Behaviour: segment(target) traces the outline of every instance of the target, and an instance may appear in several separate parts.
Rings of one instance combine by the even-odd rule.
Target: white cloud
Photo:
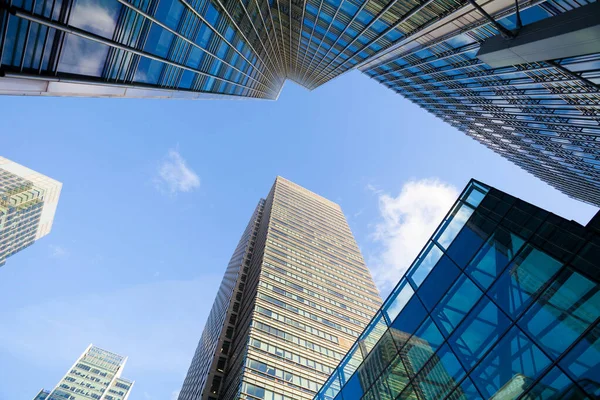
[[[177,390],[173,392],[172,392],[170,400],[178,400],[179,395],[180,391],[181,390]]]
[[[451,207],[459,193],[455,187],[435,179],[424,179],[406,182],[397,197],[379,192],[379,207],[381,219],[376,225],[373,238],[380,246],[379,251],[369,259],[375,281],[383,296],[399,281]]]
[[[165,191],[173,195],[179,192],[188,192],[200,188],[200,178],[194,171],[187,166],[186,162],[182,157],[177,150],[171,149],[159,166],[155,180],[157,189],[163,192]]]
[[[61,259],[65,259],[69,257],[70,256],[70,252],[66,249],[63,247],[56,245],[51,245],[47,246],[49,247],[51,253],[51,257]]]

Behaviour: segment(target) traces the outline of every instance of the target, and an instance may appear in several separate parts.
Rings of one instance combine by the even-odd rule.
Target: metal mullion
[[[312,29],[310,35],[307,39],[307,47],[305,51],[301,62],[301,66],[304,67],[307,56],[310,50],[310,45],[314,36],[314,34],[324,2],[324,0],[320,0],[319,7],[316,14],[314,16],[314,21]],[[303,82],[307,72],[306,67],[303,74],[300,77],[298,81],[301,83]],[[302,32],[300,32],[300,37],[302,37]],[[341,0],[343,4],[343,2],[348,0]],[[306,0],[307,3],[310,0]]]
[[[280,67],[283,66],[283,62],[284,62],[278,49],[273,43],[271,39],[271,31],[275,35],[275,39],[278,39],[275,31],[275,27],[270,31],[268,30],[267,25],[264,18],[261,4],[259,4],[258,0],[254,0],[255,5],[257,8],[259,17],[264,28],[264,31],[266,34],[267,39],[274,56],[274,58],[278,60],[278,64]],[[266,8],[269,12],[270,16],[270,8],[267,0],[266,4],[267,4]],[[267,18],[271,18],[268,15]]]
[[[453,99],[464,99],[475,98],[486,99],[491,101],[495,100],[492,98],[500,98],[505,99],[512,96],[524,96],[521,94],[494,94],[496,95],[474,96],[463,95],[459,96],[440,96],[441,98],[446,99],[448,98]],[[536,94],[530,96],[536,96],[542,98],[548,98],[552,99],[563,100],[560,96],[560,94],[554,94],[550,93],[548,94]],[[592,93],[575,93],[567,95],[574,97],[577,95],[596,94],[600,93],[600,91]],[[531,101],[542,100],[538,98],[527,98],[526,100],[533,100]],[[422,92],[418,92],[421,94],[426,94]]]
[[[289,0],[289,10],[288,14],[289,26],[289,50],[290,54],[289,59],[289,71],[288,75],[290,75],[293,70],[292,57],[292,40],[293,22],[292,17],[293,11],[292,4],[292,0]]]
[[[246,76],[254,81],[258,83],[268,90],[272,89],[251,77],[233,65],[226,61],[221,59],[211,52],[206,49],[204,49],[191,40],[174,30],[170,28],[153,17],[129,3],[127,0],[117,0],[122,4],[128,7],[137,13],[166,30],[187,43],[214,57],[215,59],[219,59],[227,65]],[[228,42],[226,43],[233,48],[233,46]]]
[[[299,65],[299,60],[300,46],[302,39],[303,26],[303,22],[305,17],[305,11],[307,3],[308,0],[303,0],[302,15],[300,22],[300,26],[298,36],[298,43],[295,56],[295,62],[296,76],[299,76],[301,72],[302,66],[303,65]]]
[[[211,77],[220,81],[226,82],[243,87],[242,85],[196,69],[185,66],[161,57],[156,56],[150,53],[128,46],[89,32],[64,24],[50,20],[46,18],[33,15],[22,11],[18,9],[13,9],[14,14],[18,17],[57,29],[66,34],[70,34],[102,44],[112,47],[131,52],[131,53],[158,61],[173,66],[178,67],[197,73],[204,76]],[[269,93],[262,92],[261,93],[267,95]]]
[[[524,91],[549,89],[552,89],[543,85],[551,85],[555,83],[569,83],[580,82],[580,80],[574,79],[566,79],[564,80],[560,80],[544,82],[508,83],[499,85],[482,85],[474,87],[467,87],[453,88],[449,87],[445,89],[434,89],[424,88],[420,89],[414,86],[432,86],[434,85],[415,83],[414,85],[403,83],[405,84],[395,84],[402,88],[407,88],[409,87],[420,91],[433,92],[438,92],[447,93],[444,91],[451,91],[456,92],[469,91],[475,93],[481,93],[472,89],[477,89],[481,88],[486,89],[494,89],[494,88],[502,90],[511,90],[510,88],[506,89],[502,89],[500,88],[515,87],[522,87],[528,85],[540,85],[540,88],[527,88],[519,89]],[[593,92],[583,92],[579,94],[591,93],[595,93]],[[497,82],[503,82],[505,81],[498,80]]]
[[[282,70],[285,74],[285,64],[284,55],[282,55],[282,51],[284,44],[280,45],[276,26],[273,18],[273,14],[271,10],[271,6],[267,0],[267,8],[269,16],[268,19],[270,20],[272,28],[273,35],[275,38],[276,45],[277,49],[277,56],[278,54],[280,61]],[[258,0],[254,0],[257,2],[258,4]],[[272,0],[275,1],[277,0]]]
[[[277,12],[279,25],[280,29],[281,39],[282,41],[281,52],[283,55],[283,71],[286,77],[288,73],[287,68],[287,63],[285,52],[285,41],[283,27],[281,13],[278,0],[273,0],[274,2],[277,6]]]
[[[402,68],[387,72],[378,76],[385,76],[395,72],[400,72],[414,67],[419,68],[423,66],[439,60],[444,60],[450,58],[454,56],[460,56],[471,51],[476,50],[480,46],[473,46],[473,44],[470,44],[464,47],[474,47],[462,49],[458,51],[454,51],[450,54],[444,56],[440,56],[428,57],[428,59],[424,60],[421,59],[419,62],[413,63],[409,63],[402,67]],[[459,62],[476,60],[479,61],[478,59],[467,59],[461,60]],[[449,65],[454,65],[457,63],[449,63]]]
[[[132,13],[132,23],[130,26],[133,28],[128,31],[124,29],[122,30],[121,39],[123,42],[128,43],[133,39],[135,29],[134,29],[138,22],[137,21],[143,17],[136,13]],[[124,52],[122,55],[121,60],[118,67],[116,76],[116,80],[118,80],[122,73],[127,63],[127,58],[129,54]],[[126,15],[130,12],[124,12],[124,18],[123,25],[126,25],[127,20]],[[126,75],[122,80],[127,81]],[[133,56],[131,56],[131,62],[133,62]],[[117,51],[114,52],[117,54]],[[143,20],[141,23],[143,24]]]
[[[335,46],[338,42],[341,37],[345,34],[347,30],[354,22],[359,14],[364,10],[367,5],[368,1],[364,0],[366,1],[359,7],[357,11],[351,19],[349,23],[345,26],[344,30],[338,35],[336,39],[328,51],[323,57],[319,63],[315,68],[315,72],[316,71],[322,61]],[[336,57],[340,55],[345,51],[343,49]],[[302,78],[303,82],[305,78],[306,77],[306,73]],[[312,74],[307,77],[314,75]],[[394,2],[397,0],[393,0]],[[307,70],[306,72],[308,72],[308,68]]]
[[[552,122],[540,121],[537,120],[533,121],[528,121],[517,119],[508,119],[500,117],[493,117],[496,119],[505,121],[516,122],[523,125],[522,128],[538,130],[542,130],[560,133],[565,133],[565,131],[557,130],[550,128],[546,128],[534,127],[526,125],[528,123],[536,123],[549,125],[556,126],[563,126],[567,123]],[[452,118],[456,119],[469,118],[473,118],[479,121],[489,122],[489,118],[484,117],[470,116],[464,116],[460,115],[452,116],[447,115],[448,119]],[[583,128],[586,127],[591,127],[588,125],[578,125],[573,123],[569,123],[569,125]],[[509,126],[518,130],[520,128],[509,124],[503,124]],[[498,127],[502,124],[491,124],[488,126]],[[462,121],[469,124],[474,121]],[[441,119],[445,119],[443,116]]]
[[[545,113],[544,114],[538,113],[523,112],[505,111],[507,110],[489,111],[485,110],[483,111],[475,110],[469,106],[463,106],[460,108],[462,112],[471,113],[478,115],[483,112],[484,113],[499,113],[513,115],[539,116],[543,116],[567,119],[583,119],[596,121],[600,124],[600,116],[598,117],[580,115]],[[447,105],[441,104],[437,104],[440,106],[444,106],[447,108],[433,108],[438,110],[442,112],[456,112],[457,110],[451,108]],[[432,108],[428,108],[428,110],[432,109]],[[585,126],[591,126],[590,124]]]
[[[185,6],[193,13],[210,29],[215,33],[224,41],[234,49],[241,57],[249,63],[249,65],[255,65],[249,60],[236,48],[215,28],[210,24],[206,20],[193,6],[189,4],[187,0],[178,0]],[[256,51],[246,36],[242,32],[239,27],[235,23],[232,18],[227,12],[221,5],[226,14],[233,23],[233,24],[244,38],[248,44],[252,49],[260,61],[265,67],[269,72],[274,79],[276,79],[276,75],[274,73]],[[259,71],[264,78],[264,75],[259,68]]]
[[[319,45],[313,54],[306,68],[306,70],[308,70],[314,61],[319,49],[320,49],[323,43],[327,37],[327,32],[328,34],[330,30],[333,25],[334,20],[335,21],[338,14],[341,9],[343,2],[344,1],[341,1],[332,19],[327,28],[327,29],[323,35],[323,39],[319,42]],[[321,60],[327,56],[328,52],[326,52],[321,59]],[[320,61],[318,65],[317,63],[317,68],[320,63]]]
[[[412,8],[397,22],[381,33],[377,38],[373,39],[359,49],[355,54],[359,53],[370,46],[372,44],[378,41],[386,35],[394,30],[431,4],[436,0],[426,0]],[[328,72],[325,70],[340,56],[338,55],[326,65],[316,77],[317,78],[322,77],[314,83],[318,84],[324,81],[328,76],[332,74],[338,69],[344,66],[351,58],[342,62],[332,70]],[[349,48],[352,43],[361,35],[377,20],[383,17],[383,13],[388,11],[390,6],[394,5],[397,0],[395,0],[380,12],[380,16],[373,20],[369,26],[363,30],[360,35],[355,38],[346,48]],[[346,50],[344,49],[340,54]]]
[[[578,105],[567,104],[557,105],[549,104],[542,107],[537,104],[521,104],[517,105],[508,103],[506,105],[490,104],[464,103],[458,102],[450,105],[463,106],[475,107],[492,106],[490,105],[505,107],[535,107],[557,109],[571,109],[580,110]],[[429,96],[427,99],[418,98],[414,101],[418,105],[442,105],[436,102],[426,101],[424,100],[430,100]],[[400,93],[404,98],[411,99],[406,94]],[[597,108],[600,106],[587,106]],[[420,103],[419,101],[424,101],[424,103]],[[599,117],[600,115],[600,107],[599,109]],[[547,114],[550,115],[555,115],[553,114]]]
[[[267,49],[258,31],[245,6],[241,0],[239,2],[249,22],[252,27],[255,34],[262,47],[272,66],[274,71],[277,70],[277,66],[271,57],[270,53]],[[240,34],[245,38],[247,43],[251,47],[258,58],[260,58],[264,65],[266,66],[266,63],[262,59],[259,52],[252,46],[250,40],[244,35],[239,27],[232,18],[219,0],[217,0],[237,29]],[[279,75],[273,75],[274,78],[279,78]]]
[[[402,58],[417,51],[430,48],[462,34],[481,28],[491,27],[492,25],[486,19],[480,19],[482,20],[475,21],[457,32],[453,32],[434,39],[433,41],[416,49],[412,49],[399,55],[388,61],[384,61],[377,65],[372,67],[368,67],[368,70],[386,65],[398,58]],[[376,60],[386,55],[387,54],[374,54],[370,59],[364,60],[356,65],[357,69],[376,62]],[[503,11],[497,12],[495,15],[496,18],[501,18],[514,13],[514,7]],[[546,0],[530,0],[528,4],[531,7],[544,2]],[[386,49],[381,49],[378,53],[384,52],[388,51],[387,55],[395,50],[389,47]],[[463,6],[451,12],[455,13],[470,5],[467,1]],[[476,9],[471,10],[462,15],[468,15]],[[405,36],[404,40],[407,40],[412,34]],[[423,28],[429,27],[430,23],[427,23]],[[396,49],[400,47],[399,45]]]
[[[238,2],[242,7],[247,18],[254,31],[257,38],[260,43],[274,70],[276,70],[276,65],[273,61],[262,40],[246,8],[241,0]],[[258,58],[262,60],[258,51],[252,45],[250,40],[245,36],[240,28],[224,6],[221,2],[221,0],[215,0],[221,7],[227,16],[238,31],[246,40],[247,44],[251,47]],[[263,60],[263,65],[267,66],[265,62]],[[278,77],[278,75],[274,75],[274,78]]]
[[[393,83],[404,80],[404,79],[417,78],[424,80],[427,83],[435,83],[456,82],[471,79],[475,79],[493,77],[517,73],[523,73],[527,77],[532,78],[526,73],[530,72],[550,70],[555,69],[552,67],[540,67],[538,68],[534,68],[523,70],[519,70],[503,72],[491,73],[469,77],[469,76],[459,78],[455,78],[455,76],[445,76],[444,79],[432,80],[426,80],[422,78],[418,75],[409,71],[404,71],[403,74],[409,74],[408,76],[404,75],[401,77],[394,77],[395,79],[388,80],[379,82],[386,83]],[[439,72],[429,73],[425,74],[431,75],[443,73],[445,71],[440,71]],[[476,81],[479,83],[485,83],[485,81]],[[371,78],[376,79],[375,76]],[[488,71],[494,71],[493,69]],[[377,75],[378,78],[381,75]]]

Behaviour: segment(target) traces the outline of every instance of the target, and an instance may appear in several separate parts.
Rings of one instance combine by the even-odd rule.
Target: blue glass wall
[[[600,224],[584,226],[564,219],[475,181],[471,181],[447,216],[350,351],[344,358],[315,398],[319,400],[390,399],[438,400],[443,399],[537,399],[595,399],[600,397]]]

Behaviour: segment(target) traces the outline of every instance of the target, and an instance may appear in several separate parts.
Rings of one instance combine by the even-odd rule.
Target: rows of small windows
[[[337,258],[336,255],[344,256],[348,260],[352,260],[360,265],[362,264],[362,260],[360,256],[351,254],[351,252],[345,249],[340,250],[331,246],[326,240],[313,236],[309,238],[307,235],[302,235],[298,233],[299,231],[298,227],[293,227],[296,229],[290,229],[282,227],[277,224],[272,224],[271,231],[277,232],[281,236],[288,238],[289,241],[302,244],[304,246],[328,255],[331,258]],[[358,267],[356,268],[346,268],[354,274],[363,274],[362,268]],[[288,218],[287,222],[291,222]],[[289,223],[285,225],[291,226]],[[348,265],[353,266],[353,264],[349,264]]]
[[[332,220],[321,219],[314,215],[315,210],[309,209],[305,210],[296,207],[292,204],[287,204],[285,201],[279,200],[276,206],[273,207],[273,215],[278,216],[284,221],[294,223],[292,227],[316,239],[315,235],[321,235],[323,238],[332,242],[339,246],[343,247],[343,252],[339,255],[346,258],[350,256],[361,263],[360,255],[356,246],[353,240],[352,234],[344,218]]]
[[[252,321],[252,326],[258,330],[300,346],[304,347],[315,352],[319,353],[323,356],[339,360],[343,357],[343,354],[299,337],[261,322],[259,321]]]
[[[268,244],[265,249],[266,251],[270,251],[279,255],[293,262],[301,265],[328,277],[336,280],[346,285],[359,290],[357,293],[347,288],[343,289],[358,297],[371,302],[378,306],[380,302],[361,294],[366,292],[373,295],[376,299],[379,296],[364,286],[361,286],[349,281],[344,278],[351,278],[351,275],[345,274],[335,274],[320,268],[314,267],[321,264],[317,262],[313,262],[311,258],[303,256],[302,254],[297,252],[292,248],[287,247],[268,238],[267,242]],[[276,257],[276,259],[282,264],[288,266],[293,265]],[[309,261],[308,263],[293,256],[293,255],[301,257]],[[328,268],[332,271],[336,271],[334,269]],[[283,249],[279,251],[277,248]],[[334,285],[338,287],[342,286]]]
[[[333,237],[331,235],[325,234],[316,229],[307,227],[304,222],[299,221],[295,218],[288,216],[278,210],[271,215],[279,218],[286,227],[278,226],[279,229],[293,236],[302,242],[309,244],[313,244],[319,247],[323,247],[328,252],[336,253],[345,257],[351,256],[350,258],[358,262],[362,262],[357,248],[353,246],[349,246]],[[329,245],[335,247],[329,247],[324,245]],[[273,226],[277,226],[275,223]]]
[[[368,287],[372,286],[371,278],[358,272],[354,269],[348,268],[347,263],[340,263],[336,260],[332,260],[306,249],[301,246],[296,246],[297,241],[293,246],[303,249],[303,254],[294,250],[289,251],[294,254],[305,259],[314,264],[324,267],[333,272],[346,271],[348,272],[347,277],[357,282],[362,286],[359,287]],[[282,235],[277,229],[273,229],[275,239],[281,240],[283,242],[288,242],[285,238],[286,235]],[[327,264],[322,262],[317,260],[323,260],[327,262]],[[304,262],[298,260],[299,263],[304,264]],[[360,277],[366,279],[361,281]]]
[[[288,212],[295,216],[297,220],[311,226],[317,230],[326,232],[327,234],[335,236],[344,241],[349,240],[348,235],[350,231],[346,221],[340,209],[324,206],[317,201],[307,196],[295,193],[285,188],[278,188],[278,195],[276,204],[280,212]]]
[[[336,317],[353,324],[361,328],[364,327],[365,323],[359,320],[350,317],[344,314],[341,314],[336,311],[326,307],[324,307],[308,299],[302,297],[278,287],[265,282],[261,282],[259,286],[266,288],[268,293],[276,293],[282,296],[284,296],[295,301],[308,306],[314,309]],[[297,309],[299,314],[303,314],[307,312],[297,308],[293,306],[289,309]]]
[[[303,356],[289,351],[270,343],[256,339],[250,339],[250,345],[255,348],[268,353],[277,357],[297,364],[315,370],[328,376],[334,369],[330,367],[312,359],[307,358]]]
[[[256,308],[257,312],[268,317],[272,319],[297,328],[302,330],[306,332],[337,344],[339,342],[337,337],[333,335],[327,333],[321,330],[309,325],[304,324],[280,314],[276,312],[258,305]]]
[[[346,303],[349,302],[363,308],[374,312],[378,310],[373,307],[363,303],[331,289],[311,280],[305,278],[285,269],[272,264],[267,261],[263,261],[263,268],[271,269],[276,272],[290,277],[297,281],[301,282],[326,293],[340,298],[344,300],[344,303],[339,303],[342,308],[347,308]],[[313,278],[316,277],[308,272],[301,272],[305,275]],[[323,281],[329,284],[332,284],[328,281],[320,278],[319,281]]]
[[[331,286],[335,287],[340,290],[344,291],[352,295],[365,300],[372,300],[367,297],[355,291],[330,280],[324,278],[318,275],[313,274],[295,265],[274,256],[270,254],[266,253],[264,258],[270,262],[286,267],[310,277],[310,278],[324,283]],[[274,268],[281,273],[285,273],[286,270],[287,269],[275,266]],[[319,272],[319,270],[309,265],[306,265],[310,268]],[[331,276],[339,281],[336,276]]]
[[[278,368],[269,365],[260,361],[254,360],[251,358],[246,359],[246,367],[253,371],[258,372],[262,375],[274,379],[277,384],[283,384],[290,385],[305,391],[316,392],[320,387],[319,383]]]
[[[301,285],[299,285],[291,281],[266,272],[261,274],[263,276],[292,288],[296,290],[306,294],[312,297],[338,307],[345,311],[349,311],[366,319],[371,318],[372,314],[367,314],[363,312],[347,306],[346,303],[341,303],[328,297],[326,297],[317,292],[305,288]],[[262,265],[265,266],[265,263]]]
[[[247,398],[267,400],[293,400],[292,398],[279,394],[267,389],[248,383],[244,382],[241,390],[242,394],[241,398],[243,399]]]

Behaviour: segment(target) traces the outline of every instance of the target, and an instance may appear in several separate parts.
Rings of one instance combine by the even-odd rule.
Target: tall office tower
[[[597,399],[600,394],[600,212],[585,226],[564,219],[472,179],[452,208],[350,351],[344,357],[314,399],[321,400],[395,399],[400,400],[511,400],[578,400]]]
[[[0,156],[0,266],[4,265],[8,257],[29,246],[37,240],[50,232],[57,206],[62,184],[59,182]]]
[[[289,78],[311,90],[349,70],[359,69],[571,197],[600,206],[600,151],[596,138],[600,132],[600,6],[592,0],[521,0],[518,19],[514,0],[379,0],[59,0],[5,0],[0,7],[0,94],[71,96],[184,98],[238,97],[277,99],[284,81]]]
[[[285,400],[311,399],[380,305],[381,301],[342,212],[338,205],[278,176],[267,198],[260,201],[230,261],[180,393],[179,400],[258,398]]]
[[[33,400],[127,400],[134,382],[121,378],[121,374],[126,362],[127,358],[99,348],[90,344],[67,373],[52,391],[41,390]]]

